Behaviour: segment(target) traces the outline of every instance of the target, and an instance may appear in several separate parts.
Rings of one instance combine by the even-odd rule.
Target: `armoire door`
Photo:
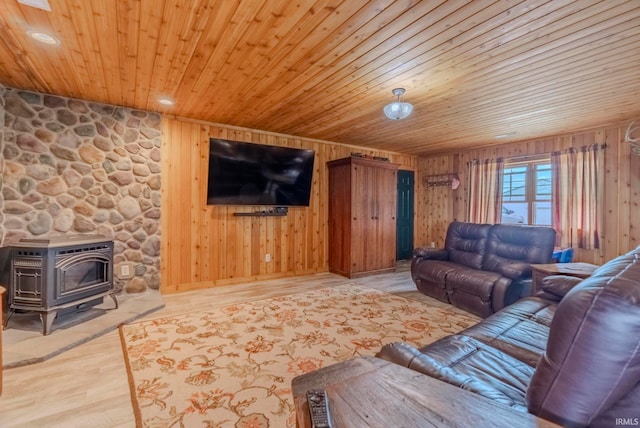
[[[352,215],[351,178],[351,165],[336,165],[329,169],[329,204],[328,215],[329,247],[328,262],[330,271],[343,275],[348,275],[351,270]]]
[[[376,232],[377,222],[376,207],[377,201],[376,197],[377,189],[377,169],[367,165],[354,165],[352,173],[352,208],[354,215],[352,230],[352,273],[369,271],[376,268],[375,262],[377,241]]]
[[[376,213],[376,235],[378,240],[374,247],[377,255],[376,265],[378,269],[389,269],[395,267],[396,255],[396,225],[397,203],[396,189],[397,187],[397,171],[385,168],[380,168],[377,172]]]

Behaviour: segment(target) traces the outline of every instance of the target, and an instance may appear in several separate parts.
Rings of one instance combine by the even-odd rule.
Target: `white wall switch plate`
[[[121,276],[125,277],[130,275],[130,266],[125,264],[120,266],[120,272]]]

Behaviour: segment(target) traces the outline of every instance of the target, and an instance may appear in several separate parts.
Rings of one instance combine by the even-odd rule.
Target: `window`
[[[501,223],[541,225],[550,226],[552,222],[551,214],[552,202],[552,173],[550,157],[539,158],[522,162],[513,162],[505,161],[503,173],[502,207],[501,212]]]

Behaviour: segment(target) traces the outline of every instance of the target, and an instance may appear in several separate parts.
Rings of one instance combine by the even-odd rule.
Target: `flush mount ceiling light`
[[[53,36],[43,32],[33,31],[28,31],[29,36],[31,37],[39,42],[50,45],[58,45],[60,44],[60,40],[59,40]]]
[[[495,135],[494,138],[498,139],[502,139],[512,137],[518,134],[516,133],[518,132],[512,131],[511,132],[503,133],[504,134]]]
[[[175,103],[176,102],[172,99],[168,97],[160,97],[158,100],[159,103],[166,106],[173,106]]]
[[[413,108],[412,104],[400,101],[400,96],[405,93],[405,88],[396,88],[392,90],[393,95],[397,97],[397,101],[396,101],[385,106],[383,110],[385,115],[390,119],[394,120],[398,120],[403,119],[409,116],[412,112]]]

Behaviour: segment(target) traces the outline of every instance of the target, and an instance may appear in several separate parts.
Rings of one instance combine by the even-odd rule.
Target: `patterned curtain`
[[[553,173],[552,195],[553,217],[553,226],[557,233],[557,246],[588,249],[600,249],[600,234],[603,216],[603,176],[604,146],[598,145],[593,145],[580,148],[572,148],[562,152],[554,152],[551,157]]]
[[[467,221],[474,223],[485,223],[494,224],[500,221],[500,216],[502,204],[502,182],[504,161],[500,158],[496,160],[486,160],[482,161],[474,160],[469,163],[468,188],[468,202]]]

